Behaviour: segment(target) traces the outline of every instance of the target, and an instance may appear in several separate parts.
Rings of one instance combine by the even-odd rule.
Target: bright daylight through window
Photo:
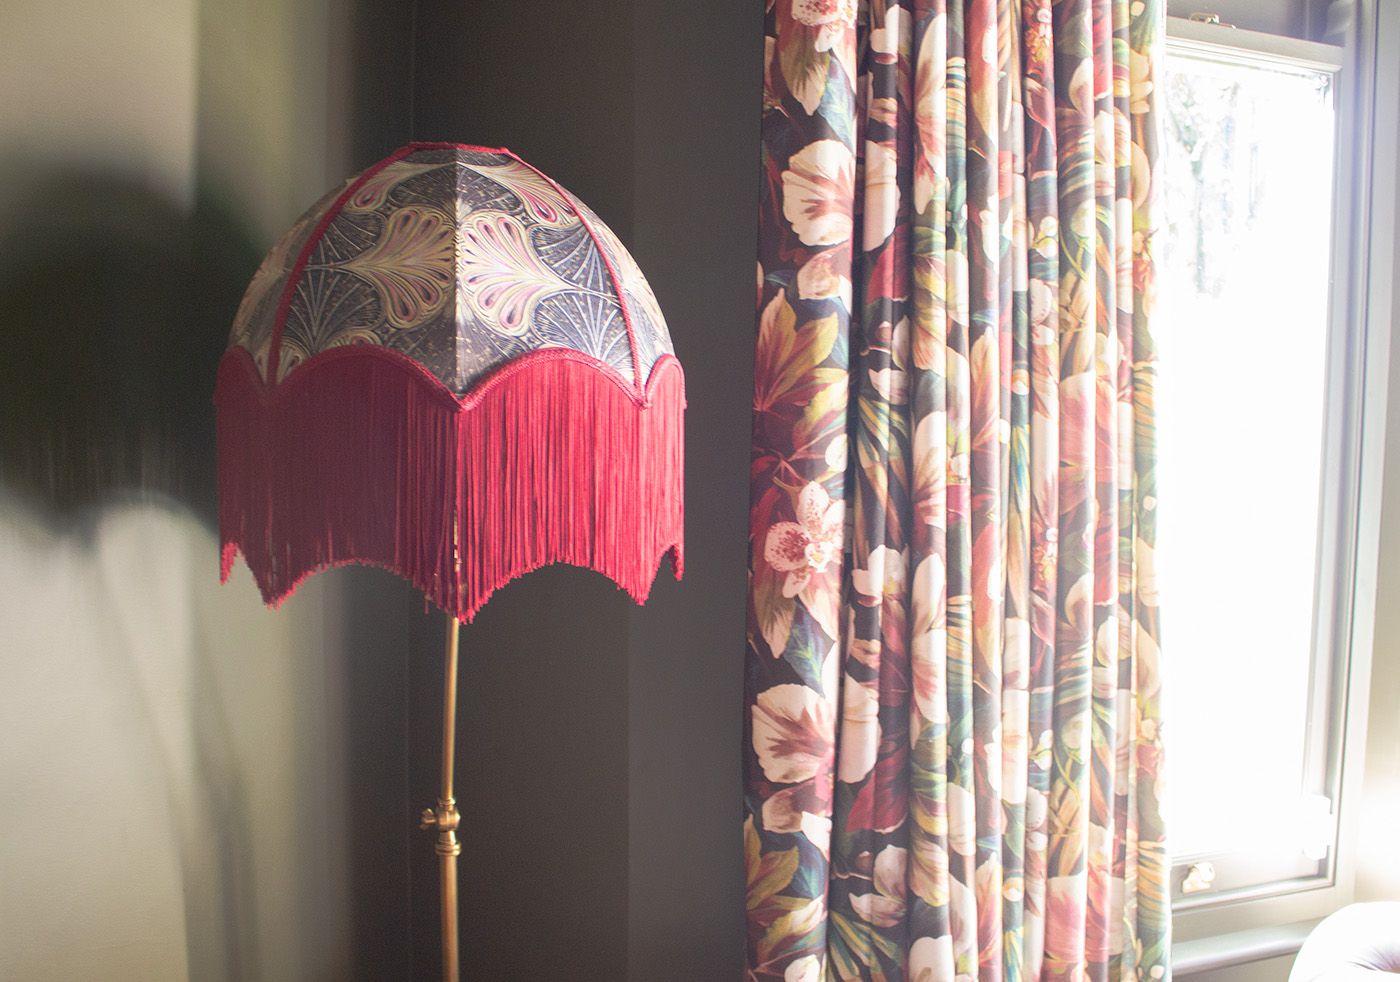
[[[1327,443],[1331,295],[1336,76],[1329,68],[1178,42],[1169,47],[1165,93],[1165,240],[1159,247],[1160,428],[1158,569],[1171,663],[1166,704],[1171,741],[1168,805],[1177,896],[1210,897],[1323,875],[1330,836],[1326,740],[1331,642],[1315,628],[1324,621],[1340,572],[1328,566],[1333,452]]]

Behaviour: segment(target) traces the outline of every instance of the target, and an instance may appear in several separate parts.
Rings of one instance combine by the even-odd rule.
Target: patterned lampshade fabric
[[[577,198],[508,150],[449,144],[412,143],[323,197],[276,243],[249,285],[233,326],[230,343],[249,351],[265,381],[273,370],[278,383],[312,355],[343,344],[386,346],[420,363],[458,396],[503,364],[539,348],[573,348],[610,366],[628,382],[644,384],[659,356],[674,352],[658,303],[636,263],[609,228]]]

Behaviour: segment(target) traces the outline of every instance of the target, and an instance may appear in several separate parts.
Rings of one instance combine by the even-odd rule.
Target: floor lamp
[[[437,806],[423,810],[422,826],[435,832],[441,873],[444,979],[458,978],[457,866],[459,813],[453,795],[458,634],[499,586],[543,565],[561,562],[598,570],[642,604],[665,553],[681,575],[684,380],[658,305],[636,263],[607,226],[570,192],[507,150],[446,143],[412,143],[328,192],[280,239],[257,270],[238,310],[216,384],[222,577],[241,551],[268,605],[278,605],[312,572],[352,563],[379,565],[407,579],[448,615],[444,661],[442,777]]]

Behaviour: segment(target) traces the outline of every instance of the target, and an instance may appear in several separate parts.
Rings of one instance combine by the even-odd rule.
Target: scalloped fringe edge
[[[550,357],[547,351],[515,361],[460,400],[418,365],[386,349],[359,345],[304,364],[282,386],[266,387],[246,350],[232,347],[220,361],[217,390],[221,578],[227,580],[237,553],[242,552],[267,604],[277,606],[315,571],[350,564],[382,566],[412,583],[440,608],[468,622],[500,586],[548,563],[567,563],[599,571],[643,604],[663,556],[670,551],[676,578],[683,573],[683,375],[675,358],[667,355],[653,368],[644,399],[587,359]]]

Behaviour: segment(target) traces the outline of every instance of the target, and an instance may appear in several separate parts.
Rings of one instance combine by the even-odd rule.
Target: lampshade
[[[242,552],[266,601],[278,604],[312,571],[348,563],[377,564],[403,576],[458,619],[469,620],[496,588],[546,563],[563,562],[598,570],[642,602],[666,551],[681,574],[684,379],[658,305],[636,263],[605,224],[571,193],[506,149],[419,142],[402,148],[322,198],[282,237],[259,267],[239,308],[216,384],[222,573],[227,578],[237,552]]]

